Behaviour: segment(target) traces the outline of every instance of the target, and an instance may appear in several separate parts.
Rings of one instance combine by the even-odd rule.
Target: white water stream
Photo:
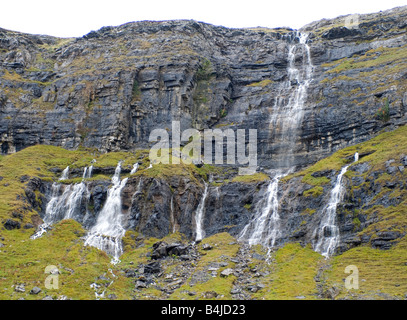
[[[121,167],[121,163],[120,161],[116,168],[115,173],[112,179],[113,186],[108,191],[108,195],[106,201],[102,210],[99,214],[96,223],[89,231],[85,240],[85,245],[93,246],[113,256],[112,263],[116,263],[119,262],[119,258],[123,251],[122,244],[122,238],[125,234],[125,230],[122,225],[121,193],[127,182],[128,178],[120,180]]]
[[[277,98],[274,106],[270,124],[276,133],[274,143],[278,144],[280,148],[277,163],[279,168],[285,168],[285,173],[278,169],[272,176],[266,192],[264,198],[257,203],[254,217],[243,229],[238,238],[252,245],[257,244],[262,244],[266,246],[273,247],[282,235],[279,212],[278,188],[280,179],[294,170],[293,163],[294,149],[296,145],[296,141],[298,130],[303,118],[308,88],[312,80],[313,67],[311,59],[310,49],[307,43],[308,35],[297,32],[295,36],[299,39],[298,43],[291,44],[288,51],[288,65],[287,69],[288,79],[281,84]],[[296,67],[296,56],[300,49],[303,57],[301,67]]]
[[[331,191],[329,201],[322,211],[322,217],[319,228],[315,230],[313,247],[315,251],[321,253],[324,257],[329,257],[333,255],[339,243],[340,237],[339,229],[336,223],[336,212],[337,206],[343,199],[344,188],[343,183],[343,176],[347,171],[350,164],[343,167],[338,175],[334,186]],[[354,162],[358,161],[359,157],[358,153],[355,153],[354,158]]]
[[[196,236],[195,240],[198,241],[202,240],[204,238],[205,234],[203,227],[205,209],[205,205],[208,194],[208,184],[204,181],[205,186],[203,195],[197,209],[195,216],[196,232]]]
[[[83,178],[81,182],[74,185],[65,185],[64,191],[60,195],[61,188],[62,186],[60,182],[69,178],[69,166],[63,170],[61,176],[58,181],[53,183],[52,188],[51,198],[46,207],[45,215],[43,219],[44,223],[40,225],[37,231],[31,237],[31,239],[36,239],[40,237],[49,230],[50,226],[60,220],[73,218],[75,213],[80,209],[84,198],[88,198],[90,194],[84,179],[91,177],[93,166],[87,167],[84,169]]]

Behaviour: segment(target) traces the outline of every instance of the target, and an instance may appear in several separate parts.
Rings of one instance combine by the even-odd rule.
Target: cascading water
[[[121,166],[121,162],[119,162],[112,180],[113,186],[109,189],[107,198],[103,208],[99,215],[95,225],[90,229],[85,240],[85,245],[93,246],[113,256],[112,263],[119,263],[119,258],[123,251],[122,244],[122,238],[125,234],[125,230],[122,225],[121,193],[127,182],[128,178],[120,180]]]
[[[291,44],[288,51],[288,55],[287,80],[281,84],[273,108],[273,113],[270,120],[271,129],[273,130],[273,142],[276,146],[274,165],[278,168],[287,170],[292,169],[294,162],[294,149],[295,151],[300,126],[303,118],[308,88],[312,80],[313,68],[311,59],[310,48],[307,43],[308,39],[308,35],[297,32],[294,39],[298,39],[299,43]],[[302,64],[298,67],[296,64],[296,59],[299,50],[302,55]]]
[[[136,163],[133,165],[133,167],[130,173],[131,174],[135,174],[137,172],[139,165],[140,164]]]
[[[280,234],[280,227],[279,229],[280,218],[278,214],[278,200],[277,195],[278,183],[281,176],[282,175],[276,174],[267,188],[266,195],[257,205],[255,216],[255,219],[242,230],[240,237],[247,240],[247,242],[251,245],[262,243],[268,246],[274,246],[277,238]]]
[[[196,230],[196,236],[195,240],[198,241],[202,240],[205,234],[203,228],[203,222],[204,218],[205,206],[206,199],[208,195],[208,184],[204,181],[205,187],[204,192],[200,202],[197,209],[195,216]]]
[[[278,190],[279,180],[294,170],[294,151],[296,146],[299,129],[304,113],[304,107],[307,95],[307,90],[312,80],[313,67],[311,59],[310,49],[307,43],[308,39],[308,35],[297,32],[294,39],[299,39],[298,43],[290,45],[288,52],[288,65],[287,72],[288,76],[287,81],[283,82],[279,89],[279,93],[276,98],[271,119],[270,124],[274,132],[274,143],[277,147],[275,165],[280,169],[275,171],[269,184],[264,198],[256,205],[256,210],[253,219],[245,227],[239,235],[239,239],[246,241],[250,244],[263,244],[270,247],[274,246],[277,240],[281,237],[280,218],[278,211]],[[303,58],[301,68],[296,67],[296,55],[298,50],[301,50]]]
[[[172,194],[170,202],[170,221],[172,228],[172,233],[175,233],[176,231],[176,225],[174,213],[174,204],[173,200],[174,196]]]
[[[92,177],[93,166],[94,165],[92,164],[96,162],[96,160],[92,160],[92,163],[90,167],[86,167],[83,174],[83,179],[90,178]]]
[[[54,223],[61,220],[74,218],[74,214],[80,209],[84,196],[89,198],[89,191],[84,181],[84,179],[91,177],[93,165],[84,169],[83,178],[81,182],[73,186],[71,185],[66,185],[62,194],[60,194],[61,184],[55,182],[52,186],[52,193],[51,198],[47,205],[45,215],[43,219],[44,223],[40,226],[36,233],[31,236],[31,239],[36,239],[42,236],[50,227]],[[69,177],[69,165],[62,173],[58,181],[67,180]]]
[[[62,172],[61,177],[60,176],[59,180],[65,180],[69,178],[69,166],[67,166]]]
[[[331,256],[335,251],[340,239],[339,229],[336,223],[336,209],[339,202],[342,201],[344,188],[343,183],[343,176],[347,171],[347,170],[350,165],[347,165],[341,169],[341,171],[337,177],[334,187],[331,191],[329,200],[327,205],[323,208],[322,213],[322,219],[320,223],[320,227],[315,231],[314,236],[315,241],[314,242],[313,247],[315,251],[320,253],[327,258]],[[358,161],[359,157],[358,153],[355,153],[354,162]]]

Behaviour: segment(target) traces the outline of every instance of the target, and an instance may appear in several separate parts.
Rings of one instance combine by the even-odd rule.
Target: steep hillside
[[[280,28],[229,29],[194,21],[137,22],[93,31],[81,38],[65,39],[0,30],[0,299],[407,299],[407,115],[407,6],[379,13],[359,16],[357,25],[348,26],[348,16],[314,22],[299,30]],[[242,175],[237,164],[187,163],[176,164],[173,152],[169,164],[155,164],[150,157],[150,133],[156,128],[175,135],[174,121],[179,121],[181,130],[196,129],[201,136],[205,129],[246,129],[257,129],[257,164],[253,175]]]

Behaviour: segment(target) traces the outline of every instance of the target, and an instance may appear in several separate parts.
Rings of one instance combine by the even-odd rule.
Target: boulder
[[[21,226],[20,222],[16,221],[17,220],[7,219],[5,223],[4,224],[4,228],[8,230],[19,229],[21,228]]]
[[[42,290],[38,287],[36,287],[36,286],[32,288],[30,292],[30,294],[35,295],[39,294]]]

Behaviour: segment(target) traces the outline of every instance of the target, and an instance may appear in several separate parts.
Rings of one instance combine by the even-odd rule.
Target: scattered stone
[[[168,244],[167,249],[168,255],[174,255],[179,256],[184,255],[188,253],[188,246],[183,245],[178,243]]]
[[[234,270],[230,268],[228,268],[224,270],[220,273],[221,278],[222,277],[227,277],[233,274],[234,272]]]
[[[25,224],[23,228],[25,229],[29,229],[34,228],[34,225],[30,223],[26,223],[28,224]]]
[[[232,294],[240,294],[241,292],[242,291],[238,288],[234,288],[229,292]]]
[[[202,250],[211,250],[214,248],[209,244],[203,244],[202,246]]]
[[[256,269],[258,268],[254,266],[250,268],[250,271],[253,273],[255,273],[259,270]]]
[[[168,281],[173,281],[173,274],[169,274],[165,275],[165,280]]]
[[[65,267],[64,269],[72,274],[74,273],[74,270],[70,268]]]
[[[41,291],[41,289],[40,288],[35,286],[36,287],[32,287],[34,288],[30,291],[30,295],[31,294],[35,295],[40,293]]]
[[[53,300],[52,296],[46,295],[48,296],[46,296],[41,300]]]
[[[135,270],[127,270],[125,273],[125,277],[129,277],[128,278],[132,277],[136,277],[136,273]],[[144,273],[144,269],[143,267],[143,271]]]
[[[168,284],[168,286],[169,286],[171,290],[175,290],[176,289],[181,285],[183,281],[180,279],[175,281],[174,281]]]
[[[250,285],[252,286],[248,286],[247,289],[253,293],[255,293],[260,289],[255,285]]]
[[[154,262],[152,262],[144,266],[144,273],[149,274],[160,273],[161,269],[159,260]]]
[[[209,292],[204,292],[203,295],[205,299],[212,299],[218,297],[218,293],[217,293],[214,291],[207,291]]]
[[[303,296],[297,296],[294,298],[299,299],[304,299],[307,297]]]
[[[195,296],[197,293],[193,291],[189,291],[188,294],[190,296]]]
[[[110,294],[106,297],[108,297],[108,299],[112,300],[116,300],[117,298],[118,297],[114,294]]]
[[[156,260],[159,259],[170,256],[180,256],[185,255],[188,253],[189,247],[179,243],[174,243],[168,244],[164,242],[160,241],[153,245],[153,251],[151,255],[151,258]]]
[[[328,288],[323,294],[323,298],[330,299],[332,300],[336,298],[335,297],[339,295],[340,291],[337,287],[333,286],[335,287]]]
[[[385,162],[385,164],[386,168],[390,166],[391,164],[395,162],[395,159],[391,159]]]
[[[147,278],[143,275],[142,275],[137,279],[140,281],[146,282],[147,280]]]
[[[147,286],[145,282],[143,281],[139,281],[139,279],[136,283],[136,287],[137,289],[146,288]]]
[[[25,285],[23,284],[18,284],[20,285],[16,285],[14,289],[15,292],[24,293],[25,291]]]
[[[391,175],[396,174],[397,172],[397,167],[393,166],[390,166],[386,168],[387,173]]]

